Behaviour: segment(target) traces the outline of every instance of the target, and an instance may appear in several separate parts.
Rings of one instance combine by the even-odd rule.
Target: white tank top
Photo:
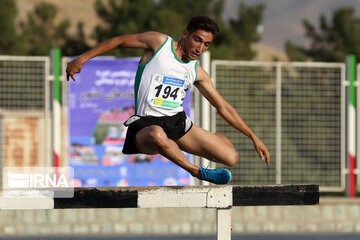
[[[135,79],[135,113],[140,116],[172,116],[179,112],[183,111],[182,103],[186,95],[186,91],[191,88],[197,77],[197,73],[196,69],[197,65],[197,61],[190,61],[186,62],[179,60],[173,48],[173,39],[168,36],[166,40],[160,48],[155,53],[150,60],[143,64],[139,64]]]

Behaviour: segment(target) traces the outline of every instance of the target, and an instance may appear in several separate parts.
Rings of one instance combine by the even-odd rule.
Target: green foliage
[[[247,6],[243,3],[241,3],[238,12],[239,20],[229,20],[233,31],[237,35],[240,40],[237,48],[236,46],[236,54],[240,56],[239,59],[251,59],[255,56],[255,52],[251,49],[251,45],[259,41],[261,37],[257,31],[258,26],[261,25],[265,8],[265,4],[260,4],[251,6]]]
[[[62,55],[67,56],[74,56],[79,55],[85,52],[90,49],[90,47],[85,41],[84,24],[83,22],[79,22],[77,26],[77,30],[76,35],[73,36],[67,35],[66,36],[64,43],[61,47],[62,51]]]
[[[234,59],[253,59],[254,53],[251,49],[251,45],[259,40],[259,36],[256,31],[257,26],[261,23],[266,5],[261,4],[248,7],[244,4],[240,4],[238,20],[232,19],[230,25],[226,24],[222,19],[221,15],[223,11],[224,4],[224,0],[179,0],[175,1],[171,0],[162,0],[158,1],[146,0],[126,0],[120,1],[112,0],[104,1],[98,0],[95,5],[97,13],[104,23],[96,27],[93,36],[99,44],[101,42],[115,36],[150,31],[158,31],[169,35],[176,39],[179,39],[190,18],[197,15],[206,15],[211,17],[216,20],[220,28],[220,32],[215,39],[211,51],[213,58]],[[124,49],[118,49],[108,54],[119,56],[127,56],[142,55],[142,50]]]
[[[19,55],[49,55],[51,48],[58,47],[62,48],[63,55],[71,56],[72,55],[77,55],[89,49],[89,47],[84,40],[85,39],[82,22],[78,24],[77,33],[73,36],[69,35],[68,32],[70,25],[69,20],[63,20],[59,22],[55,21],[58,14],[58,10],[55,5],[45,2],[40,3],[35,6],[34,10],[28,13],[26,21],[19,22],[19,26],[14,25],[17,12],[16,6],[14,0],[0,0],[0,28],[2,29],[2,33],[0,36],[0,54]],[[16,32],[16,27],[18,27],[18,32]]]
[[[150,28],[151,24],[154,20],[153,18],[155,10],[155,6],[152,0],[115,1],[117,0],[102,1],[98,0],[94,6],[99,17],[103,20],[104,24],[97,26],[94,32],[94,37],[98,43],[102,42],[108,39],[119,35],[132,34],[146,31]],[[142,51],[138,50],[119,49],[110,53],[111,55],[122,56],[128,56],[141,55]]]
[[[301,47],[295,45],[291,42],[290,41],[286,41],[285,45],[285,49],[287,54],[291,60],[298,61],[306,61],[307,59],[307,51]]]
[[[222,59],[243,59],[250,60],[254,57],[254,53],[251,49],[252,45],[260,40],[256,28],[262,21],[265,5],[261,4],[252,6],[240,5],[237,19],[231,19],[229,24],[223,21],[222,16],[224,5],[224,0],[174,0],[124,0],[120,1],[114,0],[97,0],[94,6],[98,15],[102,21],[93,31],[92,37],[97,44],[115,36],[150,31],[156,31],[165,33],[176,39],[180,39],[182,33],[191,17],[198,15],[207,15],[216,20],[220,28],[220,32],[216,37],[210,50],[213,58]],[[78,23],[76,34],[69,34],[70,20],[58,20],[58,10],[56,6],[50,3],[42,2],[35,6],[34,10],[27,14],[27,19],[19,24],[18,35],[15,30],[16,5],[13,0],[0,0],[1,7],[0,12],[0,24],[3,33],[0,37],[0,54],[48,55],[52,47],[61,47],[63,55],[72,56],[81,54],[90,48],[86,42],[83,23]],[[118,49],[108,54],[119,56],[140,56],[143,52],[139,49]]]
[[[77,34],[74,38],[67,33],[70,26],[69,20],[63,20],[58,23],[55,21],[58,11],[55,5],[45,2],[43,2],[35,6],[34,10],[28,14],[26,22],[22,22],[20,23],[22,38],[24,42],[25,49],[25,53],[29,55],[48,55],[51,49],[55,47],[61,47],[63,51],[63,55],[74,55],[80,53],[90,48],[84,42],[83,24],[79,22]]]
[[[344,7],[334,10],[333,15],[330,21],[323,15],[319,18],[319,24],[318,29],[307,20],[303,19],[303,24],[305,31],[305,35],[311,42],[310,47],[297,46],[288,41],[286,44],[286,51],[291,60],[299,61],[303,61],[309,58],[316,61],[343,62],[347,54],[354,54],[358,57],[360,57],[360,48],[359,44],[360,38],[360,30],[359,19],[356,18],[354,8],[350,7]]]
[[[55,25],[54,21],[57,14],[57,9],[54,5],[44,2],[36,6],[34,10],[28,14],[26,22],[21,22],[20,26],[22,34],[22,38],[24,42],[27,54],[32,55],[48,55],[52,47],[61,45],[61,39],[64,38],[66,31],[69,26],[69,21],[62,21],[59,25]]]
[[[15,24],[15,20],[17,12],[16,6],[14,0],[0,0],[0,27],[1,31],[0,38],[0,54],[18,54],[20,51],[20,45],[21,47],[20,40],[16,32]]]

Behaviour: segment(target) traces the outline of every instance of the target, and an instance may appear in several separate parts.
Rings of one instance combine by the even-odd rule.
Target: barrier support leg
[[[217,209],[217,240],[231,240],[231,229],[232,231],[231,224],[231,208],[222,209],[218,208]]]

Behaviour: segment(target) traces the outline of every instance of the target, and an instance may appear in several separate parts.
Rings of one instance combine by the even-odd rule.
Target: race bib
[[[163,108],[172,109],[176,108],[182,105],[182,103],[184,96],[183,90],[185,81],[180,79],[154,74],[153,73],[148,98],[150,104],[154,106]]]

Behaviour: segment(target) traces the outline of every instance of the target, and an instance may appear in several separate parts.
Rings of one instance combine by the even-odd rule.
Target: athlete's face
[[[204,30],[200,29],[191,33],[190,33],[186,30],[183,32],[184,46],[182,46],[186,56],[189,60],[195,60],[199,58],[201,54],[207,50],[210,46],[212,42],[214,37],[212,33]]]

